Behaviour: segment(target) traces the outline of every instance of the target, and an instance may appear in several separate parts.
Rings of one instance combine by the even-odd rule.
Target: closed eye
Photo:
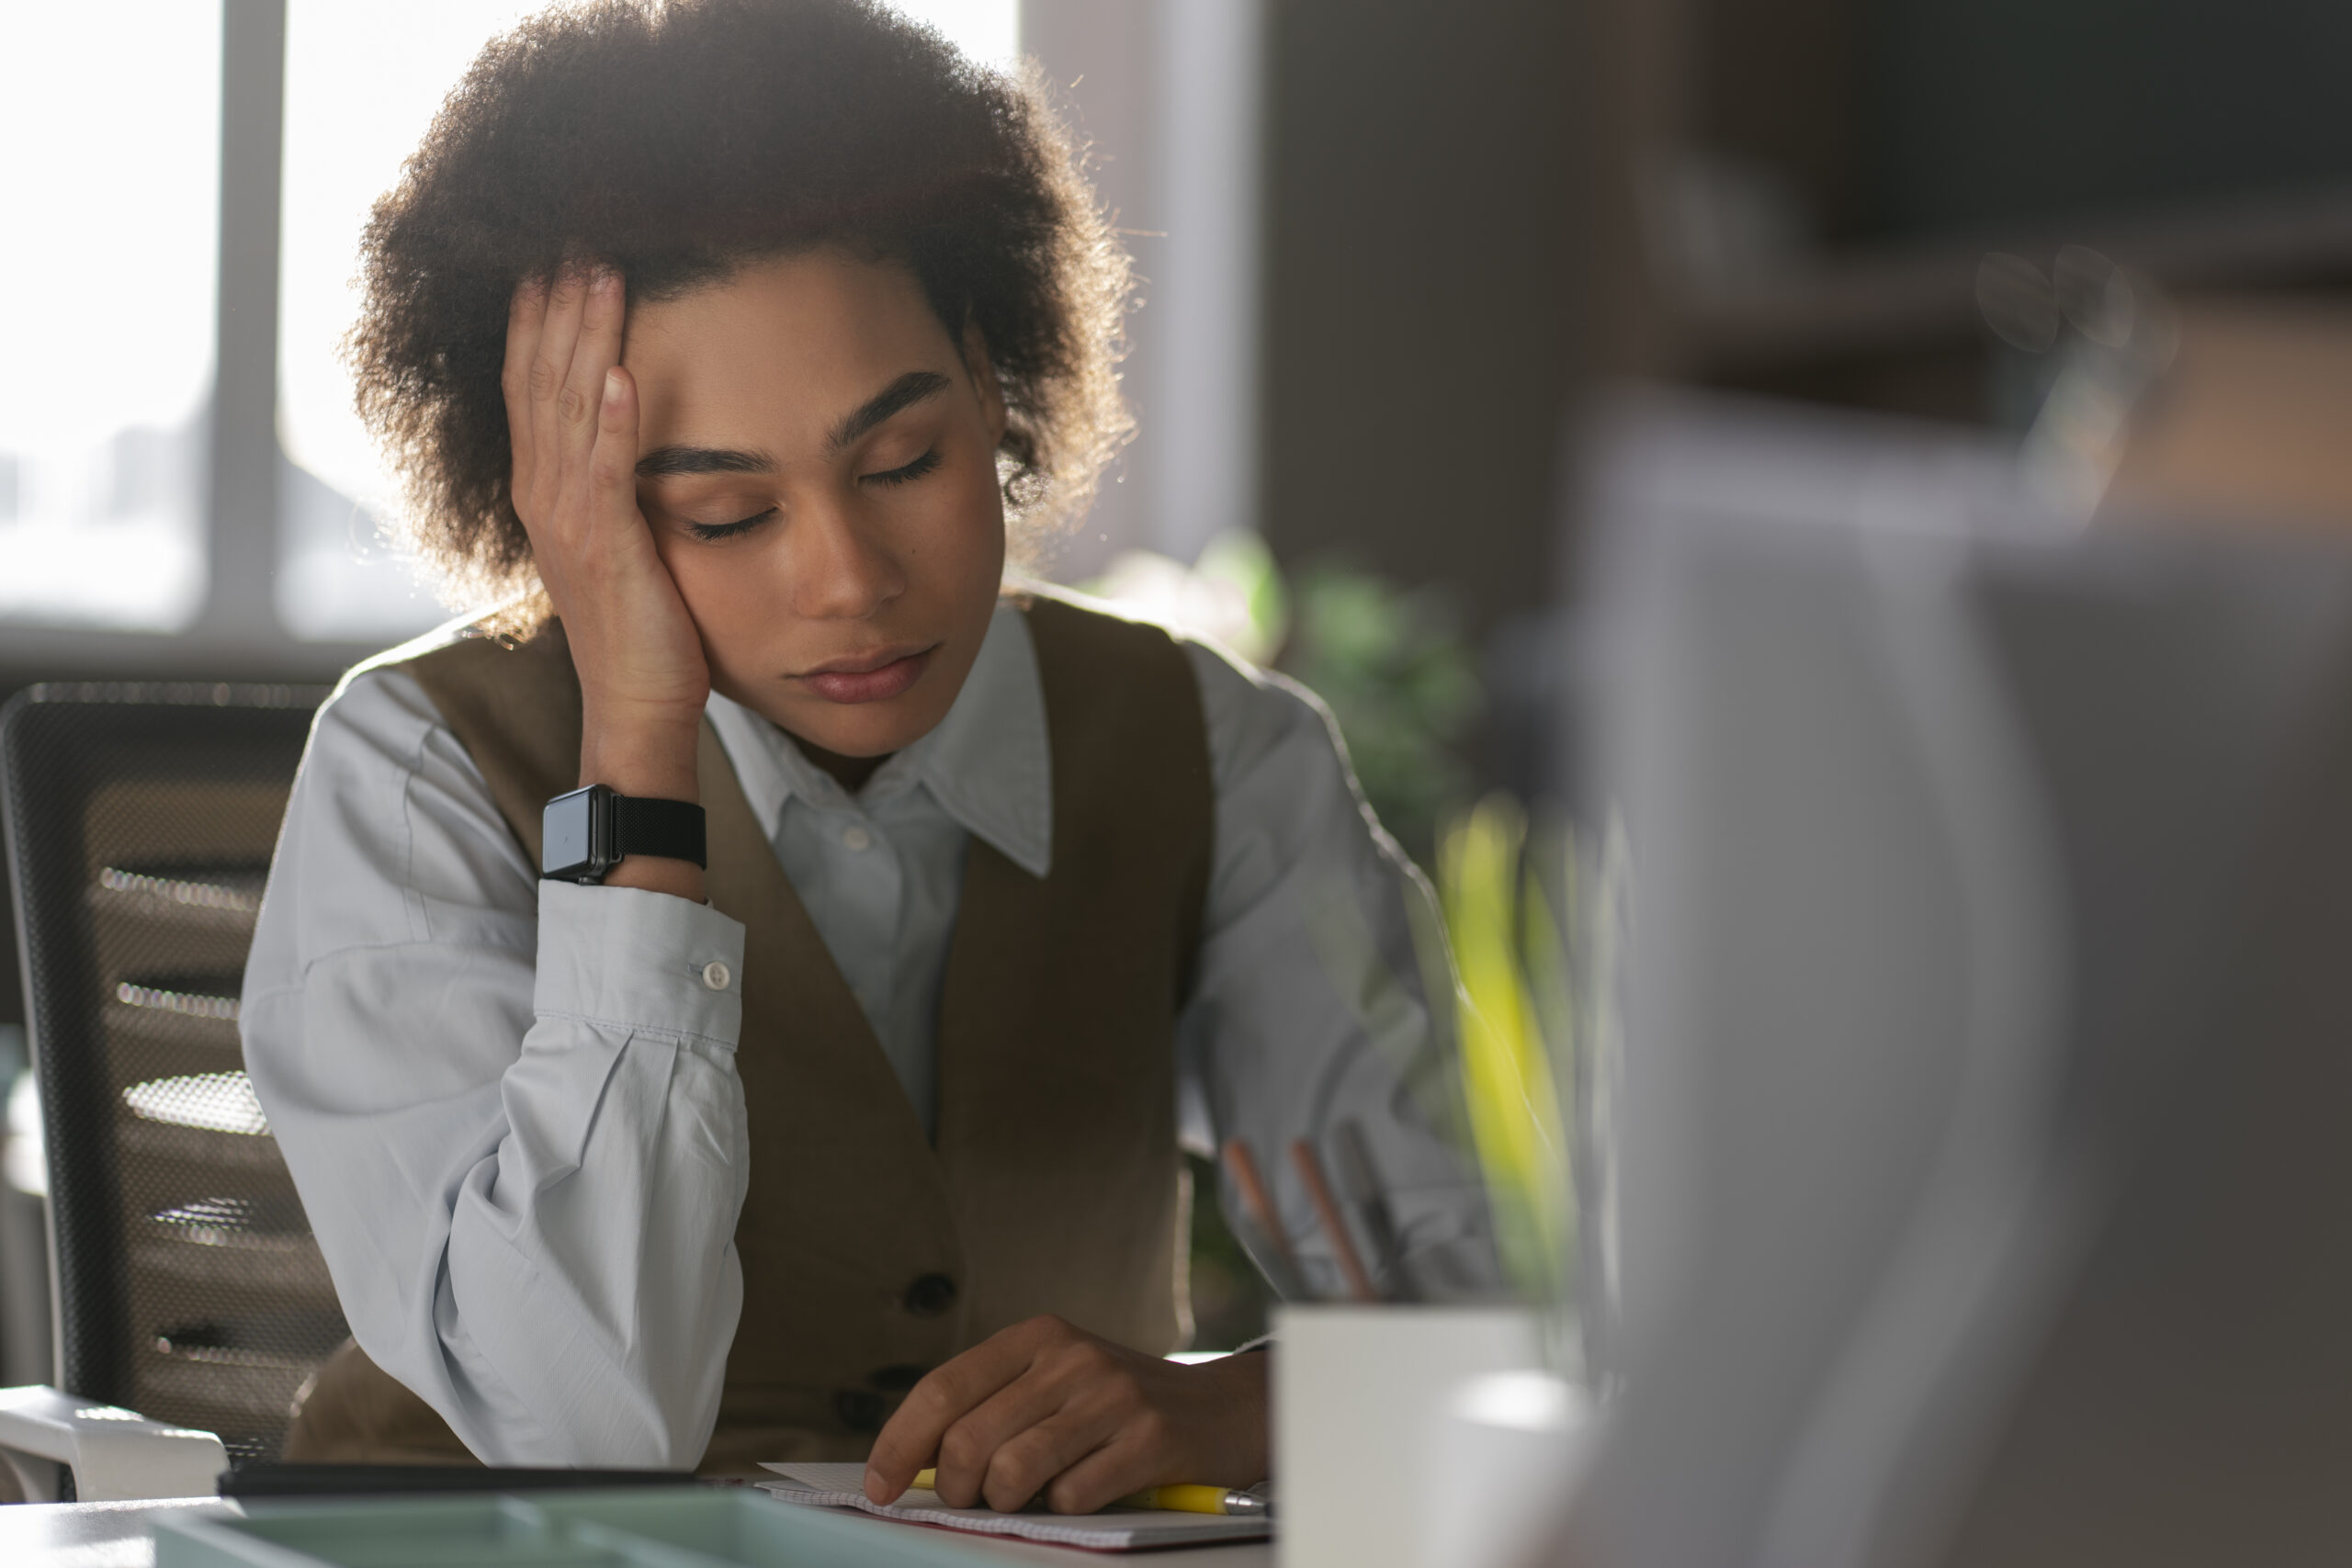
[[[910,482],[933,471],[940,465],[941,459],[937,447],[933,447],[899,468],[862,476],[863,481],[893,486]]]
[[[749,532],[777,514],[775,508],[771,507],[755,515],[727,524],[689,523],[686,529],[694,538],[707,542],[737,536]]]

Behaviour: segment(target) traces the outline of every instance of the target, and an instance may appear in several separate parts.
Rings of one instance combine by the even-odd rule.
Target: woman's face
[[[942,325],[907,268],[825,249],[755,263],[719,284],[631,310],[623,359],[640,392],[639,503],[701,637],[716,689],[817,747],[849,757],[879,757],[916,739],[941,721],[967,676],[997,602],[1006,546],[995,454],[1005,425],[1004,404],[976,333],[960,346]]]

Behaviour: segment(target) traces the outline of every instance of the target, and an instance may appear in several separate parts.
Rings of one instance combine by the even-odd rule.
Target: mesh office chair
[[[35,686],[0,711],[0,772],[28,1018],[47,1140],[60,1389],[169,1424],[217,1433],[233,1461],[275,1456],[300,1385],[347,1334],[331,1281],[242,1066],[237,1019],[243,969],[287,797],[321,691],[314,688],[150,685]]]

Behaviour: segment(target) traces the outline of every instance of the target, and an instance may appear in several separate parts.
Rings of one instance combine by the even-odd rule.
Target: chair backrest
[[[275,1455],[300,1386],[347,1332],[290,1179],[243,1072],[237,1018],[243,964],[287,799],[321,689],[289,687],[75,684],[31,687],[0,710],[0,778],[28,1023],[46,1136],[58,1348],[57,1382],[63,1390],[220,1434],[234,1460]]]

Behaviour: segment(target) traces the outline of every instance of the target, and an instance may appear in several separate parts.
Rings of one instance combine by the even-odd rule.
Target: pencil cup
[[[1281,1568],[1419,1568],[1430,1528],[1432,1445],[1464,1382],[1480,1374],[1532,1369],[1539,1364],[1539,1331],[1535,1314],[1520,1308],[1319,1304],[1281,1306],[1275,1313],[1273,1429]]]
[[[1480,1374],[1455,1385],[1433,1431],[1424,1473],[1428,1479],[1420,1560],[1423,1568],[1518,1568],[1535,1561],[1548,1538],[1564,1524],[1589,1437],[1589,1407],[1580,1389],[1551,1371],[1520,1371]]]

